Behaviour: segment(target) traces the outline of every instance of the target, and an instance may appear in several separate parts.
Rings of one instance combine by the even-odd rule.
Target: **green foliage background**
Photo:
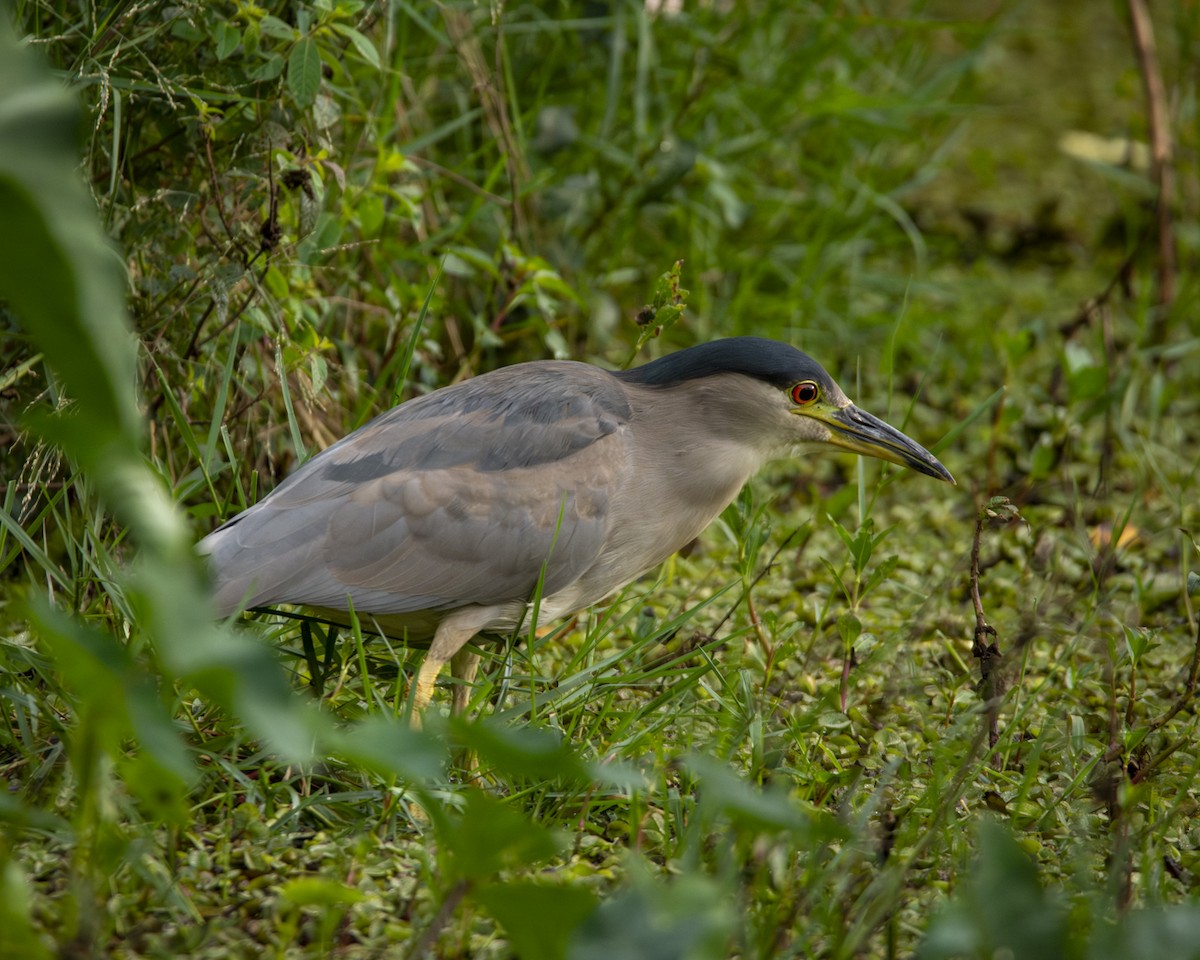
[[[336,956],[703,957],[1200,956],[1195,712],[1198,414],[1196,9],[1184,0],[1161,0],[1152,10],[1174,152],[1175,294],[1163,299],[1147,112],[1125,4],[848,3],[473,2],[84,4],[50,0],[12,3],[0,18],[0,395],[3,405],[0,656],[0,956]],[[860,402],[935,448],[961,482],[957,491],[839,458],[777,466],[729,509],[696,549],[583,619],[496,649],[473,695],[473,717],[409,730],[406,692],[414,658],[365,628],[331,637],[320,624],[275,617],[237,626],[212,623],[190,543],[279,481],[293,464],[401,399],[508,362],[557,355],[619,366],[692,342],[741,332],[788,339],[815,355]],[[986,506],[979,595],[1005,664],[998,741],[990,744],[972,656],[971,539]],[[634,319],[680,260],[686,308],[657,339]]]

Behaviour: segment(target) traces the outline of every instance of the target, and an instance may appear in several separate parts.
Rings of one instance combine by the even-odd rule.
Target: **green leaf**
[[[282,74],[286,63],[285,59],[279,53],[274,53],[261,64],[250,71],[249,75],[252,80],[266,82],[274,79]]]
[[[52,955],[43,942],[31,919],[34,915],[32,890],[29,881],[16,860],[7,858],[0,864],[0,956],[29,958],[27,960],[48,960]]]
[[[924,959],[957,957],[966,954],[985,956],[1005,955],[1033,960],[1055,960],[1080,955],[1080,949],[1068,949],[1067,909],[1058,897],[1043,890],[1034,864],[1009,831],[996,823],[981,824],[979,854],[970,879],[959,896],[935,918],[916,956]]]
[[[462,878],[481,879],[489,877],[501,870],[525,867],[547,860],[560,852],[565,844],[557,834],[532,821],[512,806],[493,799],[477,791],[469,791],[461,817],[441,818],[439,825],[442,841],[451,859],[453,873]]]
[[[479,758],[507,775],[543,780],[568,780],[583,781],[588,779],[588,768],[571,750],[557,733],[541,728],[506,724],[486,718],[473,722],[454,717],[451,727],[457,741],[462,747],[477,752]]]
[[[1041,480],[1046,477],[1059,459],[1060,451],[1051,436],[1047,433],[1043,433],[1039,437],[1034,447],[1031,459],[1030,473],[1031,479]]]
[[[858,617],[850,613],[845,613],[838,617],[837,624],[845,649],[849,651],[862,633],[862,625]]]
[[[709,184],[708,189],[711,195],[718,205],[725,223],[733,229],[740,229],[746,222],[752,211],[751,206],[743,201],[734,189],[727,182],[718,180]]]
[[[126,282],[121,260],[99,228],[94,204],[77,173],[79,113],[75,100],[30,49],[17,46],[6,16],[0,16],[0,161],[0,206],[5,224],[0,233],[0,295],[32,333],[90,425],[104,436],[139,436],[140,417],[135,398],[135,343],[123,323]]]
[[[327,719],[295,695],[279,667],[274,651],[246,634],[237,634],[212,622],[208,598],[198,591],[191,568],[154,562],[145,556],[131,570],[125,580],[125,591],[141,625],[154,637],[164,665],[172,675],[184,677],[207,697],[232,709],[253,733],[285,758],[301,761],[311,758],[316,742],[329,727]]]
[[[852,556],[856,556],[856,535],[852,533],[832,516],[827,516],[832,524],[836,533]]]
[[[312,106],[321,83],[321,59],[316,41],[311,37],[304,37],[295,44],[288,59],[287,80],[288,88],[298,105],[304,108]]]
[[[837,570],[831,562],[826,557],[819,557],[820,561],[835,580],[840,590],[849,602],[854,597]]]
[[[12,837],[18,830],[31,829],[52,835],[57,835],[66,842],[70,832],[69,823],[57,814],[49,811],[29,806],[13,793],[6,791],[0,791],[0,824],[4,825],[8,834]],[[4,952],[0,949],[0,956],[7,956]],[[4,908],[0,905],[0,917]],[[0,945],[4,942],[0,933]]]
[[[86,740],[118,759],[124,781],[155,816],[179,824],[187,822],[186,792],[195,779],[195,769],[172,720],[143,666],[135,662],[127,648],[112,637],[74,619],[45,602],[36,602],[31,611],[32,620],[75,697],[73,710],[80,729],[87,729]],[[143,753],[127,755],[124,743],[132,737],[143,748]],[[90,762],[94,757],[81,749],[71,752],[75,762]]]
[[[578,929],[572,939],[566,956],[574,960],[720,960],[728,955],[729,940],[737,924],[738,905],[731,892],[703,875],[692,873],[664,882],[639,871],[628,889],[605,901]]]
[[[219,61],[224,60],[235,51],[242,41],[242,34],[235,24],[228,21],[220,21],[214,29],[214,38],[216,42],[216,54]]]
[[[1144,628],[1131,628],[1123,624],[1122,629],[1125,637],[1126,649],[1132,663],[1136,666],[1144,655],[1153,645],[1153,632]]]
[[[291,41],[295,38],[297,31],[285,22],[276,17],[268,15],[262,18],[260,22],[260,29],[262,34],[282,41]]]
[[[258,55],[261,37],[261,30],[260,25],[256,22],[252,22],[245,27],[242,37],[243,52],[245,56],[250,57]]]
[[[377,70],[381,68],[381,61],[377,50],[368,38],[357,30],[345,24],[339,23],[333,23],[333,29],[351,41],[354,47],[367,63]]]
[[[1174,960],[1197,960],[1200,956],[1200,907],[1194,902],[1164,906],[1156,906],[1131,912],[1118,927],[1114,935],[1105,935],[1107,931],[1093,937],[1091,960],[1158,960],[1165,957]]]
[[[703,804],[726,815],[736,823],[753,831],[762,832],[788,831],[795,833],[804,831],[807,826],[807,818],[783,791],[775,789],[764,789],[739,777],[725,764],[710,757],[698,755],[688,758],[687,767],[700,781],[700,795]]]
[[[336,906],[349,906],[360,902],[365,898],[363,893],[338,881],[325,877],[315,877],[309,876],[289,880],[280,887],[280,895],[282,899],[295,906],[331,907]]]
[[[178,827],[186,827],[191,818],[190,805],[187,801],[188,783],[158,762],[157,758],[145,752],[140,752],[130,755],[118,756],[117,767],[122,781],[140,802],[146,816],[151,819]]]
[[[392,718],[374,715],[362,721],[349,730],[329,734],[325,741],[342,756],[382,775],[400,777],[411,783],[441,779],[446,759],[446,749],[440,741],[428,733],[414,729],[406,723]]]
[[[873,569],[864,582],[860,596],[865,596],[890,577],[897,567],[900,559],[898,555],[891,555]]]
[[[571,936],[583,921],[596,910],[597,897],[581,887],[555,885],[525,881],[486,885],[475,892],[475,897],[502,925],[515,954],[523,960],[560,960],[565,957]]]

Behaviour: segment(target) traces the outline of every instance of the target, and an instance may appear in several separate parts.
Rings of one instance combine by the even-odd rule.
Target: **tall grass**
[[[16,34],[0,34],[0,284],[6,443],[0,523],[0,770],[0,955],[738,957],[1195,955],[1195,621],[1197,384],[1191,274],[1163,324],[1146,289],[1144,179],[1114,166],[1065,167],[974,133],[1013,111],[993,98],[1024,68],[1032,105],[1055,43],[1123,38],[1121,22],[1016,7],[989,20],[946,19],[925,5],[688,4],[676,15],[642,4],[116,4],[104,10],[49,0],[14,4]],[[292,465],[394,402],[511,360],[558,355],[623,364],[645,333],[633,318],[680,259],[687,307],[643,357],[701,338],[751,332],[799,342],[874,408],[935,445],[963,484],[957,495],[837,460],[783,464],[746,492],[696,548],[571,624],[541,624],[490,648],[471,715],[411,730],[406,721],[413,653],[361,621],[349,630],[283,617],[214,624],[190,542],[273,486]],[[1020,520],[982,532],[980,595],[1007,668],[998,742],[989,745],[971,652],[970,554],[975,517],[993,493],[1009,496]],[[1194,180],[1194,81],[1183,67],[1196,35],[1182,8],[1158,33],[1176,101],[1181,181]],[[1104,134],[1139,136],[1143,111],[1131,84],[1089,61],[1087,77],[1114,98]],[[1105,223],[1038,212],[1043,171],[1077,210],[1096,210]],[[1180,260],[1195,264],[1194,190],[1180,192]],[[1006,206],[972,207],[1012,169],[1024,172]]]

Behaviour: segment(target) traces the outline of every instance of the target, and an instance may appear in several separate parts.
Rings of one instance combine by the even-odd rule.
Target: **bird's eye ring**
[[[794,403],[801,406],[810,404],[817,400],[820,396],[820,390],[817,384],[812,381],[804,381],[792,387],[790,394]]]

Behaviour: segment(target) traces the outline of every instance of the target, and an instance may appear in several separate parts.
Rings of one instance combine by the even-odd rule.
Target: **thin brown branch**
[[[1193,647],[1192,657],[1185,686],[1169,708],[1149,724],[1147,736],[1163,728],[1193,701],[1200,681],[1200,626],[1198,626]],[[1103,762],[1111,762],[1120,758],[1124,753],[1123,737],[1111,734],[1109,747],[1103,758]],[[1142,773],[1140,780],[1162,760],[1156,759]],[[1163,759],[1178,748],[1171,746],[1166,754],[1159,754]]]
[[[722,618],[711,631],[715,635],[724,627],[743,600],[761,581],[772,569],[782,551],[787,548],[799,533],[803,526],[795,528],[787,535],[753,579],[746,587],[742,595],[728,609]],[[802,552],[809,542],[805,540],[798,549]]]
[[[970,584],[976,622],[973,638],[972,655],[979,660],[980,672],[979,693],[985,704],[985,724],[989,748],[994,748],[999,740],[999,687],[998,668],[1001,655],[996,641],[997,631],[987,622],[981,598],[980,586],[979,557],[986,510],[979,510],[972,544]]]
[[[458,881],[447,894],[438,911],[408,954],[408,960],[418,960],[427,954],[450,919],[459,904],[470,890],[470,880],[463,879]]]
[[[507,207],[512,205],[513,201],[485,189],[464,176],[434,161],[416,154],[409,154],[405,158],[416,165],[427,169],[463,187],[469,191],[487,200],[500,206]]]
[[[501,58],[503,48],[502,17],[497,25],[495,52],[496,64],[490,72],[483,54],[481,42],[473,27],[470,15],[444,5],[439,5],[443,18],[462,64],[470,77],[483,111],[484,118],[493,138],[503,146],[512,202],[510,212],[513,235],[523,239],[528,224],[521,201],[524,186],[529,180],[530,174],[511,124],[503,88],[504,76]]]
[[[994,749],[999,739],[999,706],[1003,693],[1001,666],[1002,655],[997,643],[998,633],[986,619],[980,592],[980,555],[982,535],[986,523],[1005,524],[1021,518],[1016,508],[1006,497],[993,497],[978,511],[971,552],[970,587],[976,622],[973,638],[972,655],[979,660],[981,677],[978,689],[985,706],[985,723],[989,747]]]
[[[226,217],[224,207],[224,199],[212,152],[211,139],[205,131],[202,135],[204,141],[207,166],[210,178],[210,185],[213,191],[217,214],[226,233],[227,238],[234,246],[238,246],[236,235]]]
[[[1162,728],[1188,705],[1194,698],[1200,678],[1200,626],[1198,626],[1187,680],[1183,690],[1169,709],[1160,717],[1151,723],[1150,732],[1152,733]]]
[[[763,624],[754,604],[752,592],[747,589],[745,596],[747,607],[747,611],[751,624],[768,663],[774,659],[774,648],[766,634]]]
[[[1149,131],[1155,178],[1158,190],[1156,209],[1158,235],[1157,302],[1162,307],[1168,307],[1175,299],[1175,278],[1176,264],[1171,209],[1174,193],[1173,147],[1168,113],[1166,92],[1158,59],[1153,27],[1146,0],[1127,0],[1135,55],[1147,102]],[[1164,322],[1160,315],[1159,326]]]

